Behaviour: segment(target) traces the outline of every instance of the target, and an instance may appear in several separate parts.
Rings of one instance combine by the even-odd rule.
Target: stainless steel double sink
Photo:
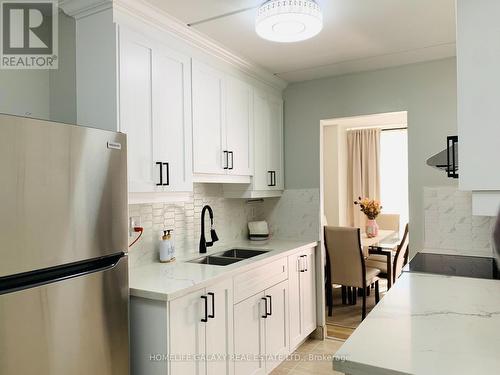
[[[250,258],[263,254],[270,250],[263,250],[245,249],[235,248],[228,250],[224,251],[211,255],[198,258],[188,261],[190,263],[204,264],[211,265],[224,266],[228,265]]]

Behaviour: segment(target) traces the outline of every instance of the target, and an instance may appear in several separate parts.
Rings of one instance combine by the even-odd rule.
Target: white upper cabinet
[[[254,93],[254,130],[255,134],[254,153],[254,167],[253,188],[256,190],[265,190],[270,189],[270,175],[268,161],[269,157],[270,141],[268,136],[269,120],[269,109],[266,95],[256,90]]]
[[[260,90],[254,89],[253,94],[253,173],[252,184],[245,186],[224,186],[224,193],[226,197],[239,198],[256,198],[280,196],[284,188],[283,145],[283,102],[281,98]]]
[[[253,173],[252,167],[253,143],[253,129],[252,90],[250,86],[245,83],[197,61],[192,61],[193,99],[193,172],[198,176],[197,181],[216,182],[250,182],[249,178]],[[248,180],[232,179],[232,176],[246,176]],[[223,176],[219,180],[216,176]]]
[[[458,98],[459,163],[460,188],[464,190],[500,190],[500,173],[493,173],[489,164],[500,160],[500,148],[497,143],[500,136],[500,42],[500,29],[498,21],[500,14],[500,2],[493,0],[481,0],[477,1],[459,0],[457,4],[457,52]]]
[[[128,159],[129,193],[169,192],[192,191],[191,130],[191,103],[189,58],[175,52],[132,31],[120,29],[119,63],[119,86],[120,130],[128,135]]]
[[[252,168],[253,164],[252,158],[253,156],[253,116],[252,103],[253,97],[252,88],[247,84],[232,77],[227,77],[226,82],[226,131],[227,149],[229,153],[229,170],[232,174],[249,176],[253,174]]]
[[[496,216],[500,207],[500,174],[495,172],[492,168],[500,158],[500,148],[496,142],[500,137],[500,68],[500,29],[498,21],[500,14],[500,3],[496,0],[481,0],[475,1],[457,0],[457,67],[459,158],[459,183],[460,189],[473,192],[472,206],[474,215]]]
[[[153,121],[155,131],[153,141],[153,148],[155,160],[167,163],[166,170],[169,174],[163,178],[168,181],[164,182],[166,191],[191,191],[192,187],[191,116],[190,63],[189,58],[160,46],[153,54]]]
[[[267,144],[267,159],[270,182],[268,189],[271,190],[284,190],[283,161],[283,102],[281,98],[277,98],[272,96],[268,96],[269,118],[268,116],[269,123],[267,131],[267,135],[269,140]]]
[[[146,41],[131,33],[121,32],[120,49],[120,131],[127,134],[129,192],[153,192],[157,190],[154,175],[154,162],[152,150],[153,124],[151,110],[152,106],[152,76],[151,65],[153,52],[151,47]]]
[[[192,61],[192,82],[193,90],[192,94],[193,118],[193,173],[220,174],[225,174],[228,162],[225,147],[225,140],[226,136],[225,131],[224,90],[224,76],[214,69],[196,61]]]
[[[253,183],[253,190],[264,191],[283,190],[284,179],[283,172],[283,103],[281,99],[256,90],[254,93],[254,116],[255,138],[255,177]]]
[[[284,81],[263,71],[251,69],[244,60],[227,62],[224,48],[212,43],[204,43],[203,37],[185,28],[182,39],[177,32],[182,25],[158,13],[155,8],[132,1],[121,7],[86,13],[90,9],[82,8],[75,12],[85,12],[86,17],[78,17],[77,54],[82,61],[99,61],[99,70],[92,64],[79,63],[76,72],[79,90],[85,95],[78,95],[78,121],[87,124],[128,134],[129,203],[161,202],[188,198],[193,182],[214,182],[242,190],[229,196],[247,198],[257,192],[262,196],[279,196],[283,187],[283,128],[281,91],[286,85]]]

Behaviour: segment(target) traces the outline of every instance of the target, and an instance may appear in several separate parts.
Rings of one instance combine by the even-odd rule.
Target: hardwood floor
[[[272,372],[271,375],[341,375],[341,373],[332,370],[333,356],[343,343],[344,341],[332,339],[320,340],[308,339],[285,361]]]
[[[333,324],[327,324],[327,336],[331,338],[339,339],[344,340],[348,339],[353,332],[354,332],[354,328],[346,327],[341,326]]]
[[[361,318],[362,306],[360,297],[357,298],[357,305],[342,305],[341,292],[341,288],[334,288],[333,292],[334,300],[334,304],[333,313],[331,317],[328,316],[327,309],[325,309],[327,328],[327,335],[330,337],[344,340],[348,338],[353,331],[358,327],[361,322]],[[367,314],[375,307],[375,293],[373,288],[367,298]],[[380,295],[382,299],[386,292],[387,288],[387,283],[383,278],[380,282]]]

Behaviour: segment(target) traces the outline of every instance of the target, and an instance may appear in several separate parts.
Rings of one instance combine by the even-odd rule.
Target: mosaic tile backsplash
[[[186,251],[190,252],[198,248],[200,233],[201,210],[206,203],[211,206],[214,212],[214,221],[219,240],[226,242],[247,238],[247,222],[255,218],[256,207],[242,199],[225,199],[222,195],[222,186],[218,184],[195,184],[190,199],[184,202],[129,205],[129,216],[141,216],[141,225],[144,229],[143,238],[131,249],[130,258],[132,267],[137,261],[142,262],[156,261],[158,245],[164,230],[172,229],[177,253]],[[210,228],[208,211],[206,217],[206,228]]]
[[[223,197],[222,184],[194,184],[194,191],[186,202],[129,205],[129,216],[140,216],[144,232],[142,238],[130,251],[130,266],[134,267],[142,264],[158,261],[157,249],[163,230],[172,229],[176,247],[177,254],[183,254],[197,250],[200,236],[200,220],[202,207],[207,204],[211,206],[214,212],[215,227],[221,243],[230,243],[235,241],[247,239],[248,235],[247,223],[254,220],[268,220],[271,234],[274,238],[304,240],[317,240],[319,236],[318,231],[318,225],[319,189],[285,190],[281,198],[268,198],[261,202],[248,203],[246,199],[228,199]],[[209,218],[206,214],[206,228],[209,228]]]
[[[451,254],[492,257],[492,234],[496,218],[492,217],[472,216],[472,196],[470,192],[461,191],[453,187],[424,187],[425,247],[429,249],[443,249],[443,253]]]

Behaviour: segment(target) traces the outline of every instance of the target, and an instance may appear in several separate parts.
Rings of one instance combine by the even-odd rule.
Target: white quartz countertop
[[[404,273],[397,282],[361,324],[336,354],[333,366],[335,370],[353,375],[365,374],[369,375],[386,374],[443,375],[500,374],[500,281],[413,273]]]
[[[271,239],[263,242],[240,241],[228,244],[218,245],[208,249],[207,254],[192,253],[171,263],[151,263],[131,268],[129,272],[129,282],[130,294],[133,296],[166,301],[176,298],[220,280],[262,265],[293,252],[317,246],[317,242],[305,241],[292,241]],[[190,260],[233,248],[238,248],[264,250],[270,250],[269,252],[225,266],[209,265],[186,262]]]

